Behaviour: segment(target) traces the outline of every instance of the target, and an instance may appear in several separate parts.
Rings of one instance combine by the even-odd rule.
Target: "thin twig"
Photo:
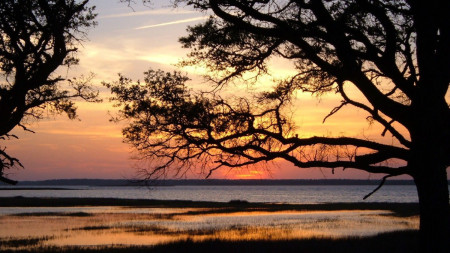
[[[395,175],[387,175],[383,177],[379,185],[371,192],[364,197],[363,200],[366,200],[368,198],[380,189],[384,184],[387,178],[392,177]]]

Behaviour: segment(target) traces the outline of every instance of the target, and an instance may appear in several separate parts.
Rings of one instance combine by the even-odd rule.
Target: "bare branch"
[[[387,175],[383,177],[379,185],[371,192],[365,196],[364,197],[363,199],[366,200],[368,198],[380,189],[381,189],[381,188],[384,184],[386,180],[386,179],[397,175],[390,174],[392,175]]]
[[[342,101],[340,105],[332,109],[330,113],[325,116],[322,122],[322,123],[326,123],[325,122],[327,119],[328,118],[332,116],[336,113],[346,105],[349,103],[345,101]]]
[[[377,164],[394,158],[406,161],[409,156],[409,150],[364,139],[345,137],[319,137],[301,138],[293,134],[293,126],[284,115],[283,110],[290,96],[284,96],[282,90],[257,96],[258,103],[243,98],[227,101],[213,94],[197,93],[187,90],[184,83],[187,79],[177,72],[173,74],[150,70],[146,74],[145,83],[132,84],[130,79],[122,78],[114,84],[106,84],[115,96],[114,101],[122,108],[120,117],[131,122],[124,130],[126,141],[142,154],[141,158],[156,162],[149,170],[148,176],[165,175],[162,171],[170,170],[182,175],[197,164],[204,168],[208,177],[216,170],[222,167],[234,168],[272,161],[282,158],[300,168],[320,167],[325,168],[353,168],[374,173],[396,174],[409,173],[407,169],[393,168]],[[358,152],[358,148],[364,148],[364,153]]]

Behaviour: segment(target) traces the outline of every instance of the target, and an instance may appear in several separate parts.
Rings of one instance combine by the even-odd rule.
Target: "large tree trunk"
[[[449,196],[447,178],[445,167],[440,166],[436,166],[436,163],[427,159],[421,159],[424,160],[428,160],[428,163],[423,165],[422,169],[423,173],[416,174],[414,179],[416,184],[419,198],[420,208],[420,252],[437,252],[448,253],[450,249],[449,243],[450,241],[450,227],[449,204]]]
[[[450,121],[448,115],[448,107],[445,100],[437,99],[427,93],[428,90],[422,92],[423,96],[413,104],[414,109],[412,119],[411,137],[413,145],[411,148],[411,154],[408,165],[413,171],[412,175],[415,181],[419,197],[420,211],[420,246],[421,252],[450,252],[449,244],[450,238],[450,221],[449,194],[446,168],[448,163],[448,159],[450,138]]]

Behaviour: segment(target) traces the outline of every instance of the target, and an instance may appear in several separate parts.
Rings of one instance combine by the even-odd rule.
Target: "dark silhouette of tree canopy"
[[[164,176],[171,172],[178,175],[199,167],[208,174],[221,167],[239,167],[283,159],[300,168],[352,168],[386,175],[381,182],[390,177],[406,174],[413,177],[417,187],[420,205],[421,251],[426,252],[447,252],[450,239],[449,196],[446,170],[450,163],[450,109],[445,97],[448,90],[450,79],[450,1],[387,0],[304,0],[296,1],[258,0],[252,1],[178,0],[175,4],[186,4],[199,10],[214,14],[206,22],[188,29],[189,35],[180,39],[184,47],[191,50],[190,57],[183,64],[203,64],[213,73],[209,78],[221,87],[249,72],[259,75],[267,72],[267,61],[274,56],[293,61],[298,74],[279,83],[273,91],[262,93],[254,100],[247,98],[222,99],[217,93],[194,93],[185,86],[187,78],[178,72],[168,73],[152,70],[146,73],[144,83],[133,84],[131,80],[121,76],[118,82],[109,85],[121,109],[119,118],[130,120],[130,125],[123,130],[126,141],[134,146],[143,158],[150,161],[147,176],[152,178]],[[379,123],[384,129],[381,134],[391,134],[396,141],[387,144],[362,138],[317,136],[308,138],[299,137],[284,110],[289,106],[295,91],[317,94],[332,92],[342,95],[342,103],[331,111],[327,118],[348,105],[366,111],[371,121]],[[364,96],[367,102],[361,102],[346,92],[348,86],[356,87]]]
[[[74,98],[81,98],[88,101],[97,101],[97,93],[89,84],[89,77],[67,80],[54,73],[61,66],[69,67],[78,63],[76,55],[77,47],[86,34],[87,28],[95,25],[93,7],[87,7],[88,0],[78,2],[74,0],[1,0],[0,5],[0,67],[1,71],[0,92],[0,138],[3,142],[11,138],[18,138],[10,133],[14,128],[19,127],[26,131],[31,131],[28,127],[28,123],[44,118],[49,114],[55,114],[66,113],[70,119],[76,118],[76,107],[73,101]],[[0,180],[9,183],[16,183],[5,177],[6,170],[10,169],[16,166],[22,166],[18,159],[11,156],[6,152],[5,144],[0,144]]]

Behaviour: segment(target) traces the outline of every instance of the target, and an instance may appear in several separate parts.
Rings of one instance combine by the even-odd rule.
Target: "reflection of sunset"
[[[0,231],[0,236],[7,236],[11,238],[21,237],[39,238],[37,245],[28,245],[29,248],[44,246],[60,246],[75,245],[82,246],[117,245],[153,245],[188,239],[197,242],[208,240],[226,240],[230,241],[257,240],[286,240],[312,238],[344,238],[350,236],[369,236],[382,232],[405,229],[418,229],[418,217],[400,217],[392,216],[390,211],[382,210],[298,211],[255,211],[223,212],[216,213],[217,209],[211,209],[207,208],[199,209],[156,208],[110,207],[99,208],[89,211],[89,207],[74,207],[73,212],[64,213],[70,210],[70,207],[62,210],[54,209],[56,213],[45,215],[33,214],[37,208],[25,208],[20,210],[27,214],[4,216],[0,216],[0,226],[5,229]],[[1,245],[0,250],[6,250],[8,246]],[[197,216],[196,212],[205,213]]]

